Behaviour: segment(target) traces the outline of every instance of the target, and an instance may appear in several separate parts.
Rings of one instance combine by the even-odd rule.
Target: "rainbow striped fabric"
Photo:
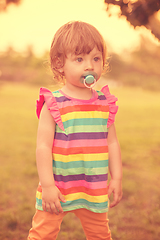
[[[66,200],[66,203],[61,203],[63,211],[70,211],[75,209],[84,208],[94,212],[102,213],[108,211],[108,196],[107,192],[108,168],[108,149],[107,142],[108,128],[114,121],[115,115],[118,109],[115,103],[118,100],[114,96],[110,94],[108,86],[104,86],[101,91],[97,91],[93,90],[93,97],[89,100],[82,100],[69,97],[60,90],[52,92],[45,88],[40,88],[40,97],[37,103],[37,116],[39,117],[44,102],[46,102],[48,108],[56,123],[56,128],[53,146],[53,172],[56,185],[64,196]],[[36,208],[42,211],[42,190],[41,185],[38,186],[36,197]]]

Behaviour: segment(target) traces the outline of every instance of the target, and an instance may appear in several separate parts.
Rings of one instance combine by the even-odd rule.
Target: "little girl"
[[[122,194],[122,169],[120,149],[116,134],[114,123],[115,115],[118,108],[115,104],[117,98],[110,94],[108,86],[104,86],[100,91],[95,91],[93,87],[102,74],[106,58],[106,46],[101,34],[91,25],[83,22],[75,21],[66,24],[59,29],[55,35],[51,46],[50,57],[51,67],[56,80],[65,82],[63,86],[60,90],[52,92],[45,88],[41,88],[39,98],[37,102],[37,113],[39,120],[36,155],[38,173],[40,180],[36,196],[36,211],[29,234],[28,239],[33,240],[51,240],[56,239],[63,217],[69,212],[73,212],[81,221],[87,239],[92,240],[101,240],[99,239],[111,240],[111,235],[108,225],[107,213],[108,209],[108,199],[112,192],[114,197],[110,207],[115,206],[121,200]],[[111,182],[107,185],[108,177],[108,165],[111,176]]]

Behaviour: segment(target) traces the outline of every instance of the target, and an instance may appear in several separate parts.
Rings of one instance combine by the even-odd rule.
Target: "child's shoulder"
[[[97,91],[99,98],[103,99],[106,98],[109,104],[112,103],[114,103],[118,100],[117,97],[116,97],[110,93],[110,91],[108,85],[105,85],[105,87],[104,85],[100,91]]]
[[[96,90],[96,92],[97,92],[99,96],[105,95],[105,96],[109,94],[110,94],[109,88],[108,85],[106,85],[102,87],[101,90]]]
[[[105,87],[104,85],[100,91],[104,94],[110,94],[109,86],[107,85],[105,85]]]
[[[58,90],[51,90],[47,88],[43,87],[41,87],[39,91],[40,96],[41,95],[45,95],[43,96],[48,95],[52,96],[53,94],[53,96],[60,95],[61,95],[60,91]]]

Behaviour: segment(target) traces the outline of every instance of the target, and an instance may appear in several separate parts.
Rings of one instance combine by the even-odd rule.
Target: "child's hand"
[[[63,212],[63,210],[61,206],[60,201],[65,202],[66,202],[65,198],[64,198],[59,189],[55,186],[52,186],[48,187],[43,187],[42,190],[42,206],[44,211],[46,211],[50,213],[54,213],[58,215],[58,214]]]
[[[120,201],[122,197],[122,181],[120,180],[116,180],[112,179],[109,184],[108,195],[109,199],[111,195],[113,192],[113,201],[110,205],[110,209],[111,208],[117,205]]]

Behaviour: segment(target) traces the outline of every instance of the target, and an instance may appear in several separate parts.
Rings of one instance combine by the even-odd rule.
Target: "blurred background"
[[[160,223],[160,179],[159,175],[160,169],[160,125],[159,121],[160,117],[160,0],[64,0],[49,0],[45,1],[37,0],[0,0],[0,124],[0,189],[1,193],[0,204],[0,240],[15,240],[26,239],[31,224],[31,220],[34,213],[35,193],[38,181],[35,159],[36,135],[38,122],[35,113],[35,102],[38,97],[39,87],[44,86],[54,90],[59,87],[53,80],[48,61],[50,47],[54,34],[60,26],[69,21],[78,20],[87,22],[95,26],[104,37],[108,48],[108,56],[107,61],[109,65],[108,70],[97,84],[96,88],[100,89],[103,85],[108,84],[112,93],[118,97],[119,110],[116,120],[117,132],[122,150],[123,170],[123,198],[120,204],[109,211],[110,227],[112,232],[113,240],[160,240],[160,231],[158,227]],[[67,239],[81,240],[85,239],[79,220],[72,215],[67,215],[62,224],[62,229],[58,236],[59,240]]]

